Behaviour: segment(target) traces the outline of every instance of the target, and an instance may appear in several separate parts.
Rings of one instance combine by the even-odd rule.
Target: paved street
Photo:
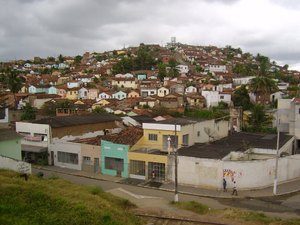
[[[44,172],[44,177],[56,176],[80,185],[99,186],[105,191],[109,192],[117,196],[128,199],[142,208],[159,208],[162,210],[175,210],[168,203],[174,199],[174,193],[168,189],[162,190],[155,188],[150,188],[120,183],[120,178],[114,177],[107,177],[89,178],[88,176],[76,171],[47,167],[44,169],[42,168],[38,169],[33,167],[33,175],[40,171]],[[183,191],[187,194],[179,194],[179,201],[195,201],[200,202],[214,209],[222,209],[230,207],[236,207],[258,211],[262,211],[270,215],[282,218],[293,218],[297,217],[300,218],[300,192],[284,196],[246,197],[232,198],[231,193],[224,193],[229,196],[215,198],[211,197],[203,197],[199,196],[194,193],[189,194],[187,191],[192,190],[187,187]],[[218,195],[223,195],[223,192]]]

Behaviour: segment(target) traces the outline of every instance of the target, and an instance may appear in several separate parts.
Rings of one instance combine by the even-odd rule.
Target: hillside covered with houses
[[[0,126],[4,134],[8,130],[14,134],[0,138],[0,155],[39,164],[45,164],[107,175],[146,180],[151,179],[159,182],[174,181],[174,154],[178,149],[179,165],[179,183],[186,185],[201,186],[211,188],[220,188],[223,177],[238,180],[241,189],[269,186],[273,182],[275,158],[279,151],[282,157],[279,162],[279,168],[289,165],[285,173],[279,174],[279,181],[285,181],[299,177],[299,168],[291,161],[299,156],[300,142],[300,86],[300,71],[289,70],[288,65],[282,66],[260,54],[254,55],[230,46],[220,48],[213,46],[195,46],[172,42],[165,46],[141,44],[137,47],[132,47],[100,53],[86,53],[72,57],[63,55],[6,62],[0,63]],[[279,141],[279,149],[275,146],[277,128],[282,134]],[[12,149],[13,154],[1,150],[1,145]],[[256,181],[251,183],[249,178],[255,177]]]

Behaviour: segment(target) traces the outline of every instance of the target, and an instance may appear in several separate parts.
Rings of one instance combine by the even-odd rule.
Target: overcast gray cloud
[[[269,56],[272,60],[296,66],[300,61],[300,33],[297,29],[300,18],[300,1],[290,0],[193,0],[186,1],[174,0],[57,0],[0,0],[1,5],[0,12],[0,60],[22,59],[29,59],[35,56],[50,56],[82,54],[86,51],[95,51],[99,52],[107,50],[119,49],[124,46],[135,46],[142,42],[164,44],[169,41],[171,36],[176,36],[178,41],[182,43],[202,45],[215,45],[221,47],[228,45],[235,47],[240,47],[245,51],[255,54],[259,53]]]

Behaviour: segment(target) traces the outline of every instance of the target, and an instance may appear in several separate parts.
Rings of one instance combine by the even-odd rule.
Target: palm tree
[[[256,76],[256,77],[252,79],[250,84],[249,86],[249,90],[257,96],[259,96],[263,98],[269,98],[269,95],[272,93],[276,92],[278,89],[278,88],[274,80],[266,76]],[[262,99],[265,100],[267,99]]]
[[[14,97],[14,107],[17,108],[16,105],[17,107],[16,92],[17,94],[20,90],[22,86],[22,79],[18,76],[18,72],[15,70],[9,69],[5,69],[4,74],[5,78],[5,81],[4,81],[8,89],[13,93]]]

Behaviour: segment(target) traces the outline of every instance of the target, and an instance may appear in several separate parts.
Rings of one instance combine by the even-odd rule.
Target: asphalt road
[[[57,176],[59,177],[77,184],[89,186],[100,186],[103,190],[113,194],[130,200],[142,208],[159,208],[162,210],[175,210],[168,203],[174,199],[174,194],[170,192],[165,191],[118,183],[110,181],[104,181],[98,180],[55,172],[54,172],[33,168],[33,175],[40,171],[44,172],[44,177]],[[206,205],[214,209],[222,209],[232,207],[240,208],[263,212],[268,215],[280,218],[300,218],[300,193],[296,193],[286,196],[279,196],[264,198],[247,199],[239,198],[225,199],[209,198],[193,196],[182,194],[179,195],[179,201],[196,201]]]

